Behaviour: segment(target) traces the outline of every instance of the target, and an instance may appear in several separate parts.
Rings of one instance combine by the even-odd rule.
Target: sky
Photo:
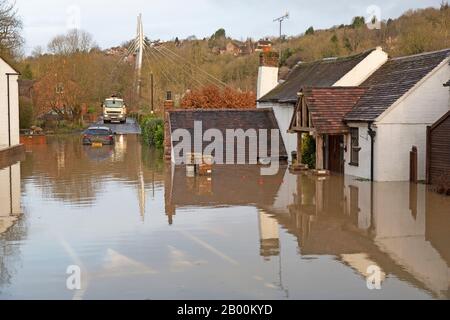
[[[371,16],[370,12],[376,12],[383,19],[396,18],[409,9],[431,7],[439,7],[441,0],[282,0],[130,0],[123,1],[101,0],[16,0],[19,15],[24,22],[25,52],[29,53],[38,45],[45,49],[49,40],[74,28],[82,29],[91,33],[100,47],[107,48],[118,45],[135,36],[137,15],[142,12],[145,34],[152,40],[170,40],[176,37],[182,39],[192,35],[202,38],[209,36],[220,28],[224,28],[228,35],[236,39],[245,39],[249,37],[256,39],[278,35],[278,24],[272,20],[289,12],[291,19],[284,21],[283,34],[290,36],[301,34],[310,26],[319,29],[350,22],[354,16]]]

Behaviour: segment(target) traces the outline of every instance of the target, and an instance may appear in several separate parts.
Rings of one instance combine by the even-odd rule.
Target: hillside
[[[40,80],[42,91],[49,91],[54,85],[46,86],[45,81],[46,77],[57,84],[65,82],[77,89],[76,99],[93,106],[99,106],[102,97],[113,92],[120,92],[138,108],[148,110],[150,103],[150,73],[154,74],[155,108],[161,107],[166,91],[171,91],[178,103],[186,91],[210,84],[202,76],[203,71],[234,88],[244,91],[255,91],[258,68],[258,54],[255,50],[256,42],[250,39],[242,42],[228,38],[225,30],[220,29],[207,39],[196,39],[192,37],[182,40],[177,38],[172,41],[157,44],[170,50],[183,59],[183,63],[161,50],[151,50],[145,55],[142,77],[142,96],[138,100],[133,93],[133,57],[120,63],[120,57],[126,50],[126,44],[106,50],[99,50],[93,41],[89,41],[89,46],[67,51],[60,51],[67,48],[60,44],[66,38],[57,36],[49,45],[50,54],[37,53],[21,61],[19,66],[24,78]],[[381,22],[381,29],[370,30],[362,17],[356,17],[349,23],[323,30],[314,30],[314,25],[306,31],[299,30],[299,35],[282,39],[272,38],[274,50],[282,49],[280,74],[283,79],[298,61],[311,61],[328,57],[352,55],[381,45],[392,57],[437,50],[450,47],[450,7],[446,4],[440,7],[409,11],[398,18]],[[40,94],[45,102],[49,99],[47,94]],[[83,33],[76,35],[82,39],[87,36]],[[73,43],[69,36],[75,36],[67,34],[68,43]]]

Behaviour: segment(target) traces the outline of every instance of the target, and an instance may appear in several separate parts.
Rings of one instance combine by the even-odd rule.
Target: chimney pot
[[[269,52],[264,52],[260,53],[260,66],[269,67],[274,67],[278,68],[279,64],[279,55],[278,53],[271,51],[267,51]]]

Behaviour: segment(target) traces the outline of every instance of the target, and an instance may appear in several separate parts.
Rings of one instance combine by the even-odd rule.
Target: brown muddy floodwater
[[[322,180],[308,175],[292,175],[283,167],[276,176],[263,177],[256,166],[215,167],[212,178],[187,178],[185,169],[163,164],[158,152],[142,146],[136,137],[119,137],[116,146],[94,149],[80,145],[79,137],[49,138],[48,145],[30,147],[24,162],[0,170],[0,299],[311,299],[336,299],[448,299],[450,295],[450,198],[428,192],[426,186],[406,183],[372,183],[335,176]],[[66,287],[67,270],[72,264],[81,267],[81,290],[71,291]],[[377,268],[382,290],[368,290],[366,279],[371,265]]]

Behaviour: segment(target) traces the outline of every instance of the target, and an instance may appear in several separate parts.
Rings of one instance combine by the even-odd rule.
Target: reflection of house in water
[[[281,169],[278,175],[271,177],[261,177],[258,167],[224,168],[215,168],[212,180],[200,178],[187,178],[185,169],[177,168],[167,177],[170,181],[166,185],[166,211],[171,222],[177,208],[194,206],[199,207],[210,207],[250,205],[259,208],[260,254],[266,258],[279,255],[281,246],[279,234],[280,226],[297,239],[299,252],[302,256],[333,256],[365,278],[369,265],[378,265],[382,270],[384,279],[392,276],[427,291],[440,298],[449,296],[450,270],[450,238],[448,213],[442,209],[450,207],[450,199],[428,192],[426,185],[412,185],[403,182],[383,183],[374,183],[341,176],[323,178],[307,175],[293,175]]]
[[[242,206],[263,204],[268,206],[272,205],[282,182],[284,174],[284,170],[280,170],[279,174],[272,176],[261,176],[260,171],[262,167],[256,166],[215,166],[213,172],[212,177],[207,177],[199,176],[191,178],[186,176],[186,167],[174,166],[171,171],[166,173],[166,213],[171,221],[176,213],[176,207],[189,207],[191,206],[200,207]]]
[[[21,213],[21,203],[20,162],[9,167],[0,170],[0,235],[4,233],[13,226],[18,219]]]
[[[279,225],[276,219],[263,210],[259,210],[259,220],[260,242],[260,255],[267,259],[272,256],[278,256],[280,252],[279,227]]]
[[[448,215],[442,208],[450,208],[450,199],[429,193],[425,185],[413,185],[401,182],[385,183],[372,183],[356,180],[350,177],[333,176],[324,180],[311,176],[304,175],[290,178],[298,181],[298,190],[293,203],[287,204],[285,212],[278,210],[276,216],[279,223],[291,233],[298,237],[300,251],[302,255],[332,255],[364,276],[369,265],[376,264],[388,275],[393,275],[418,287],[428,290],[438,297],[447,297],[450,281],[450,258],[448,246],[450,242]]]

